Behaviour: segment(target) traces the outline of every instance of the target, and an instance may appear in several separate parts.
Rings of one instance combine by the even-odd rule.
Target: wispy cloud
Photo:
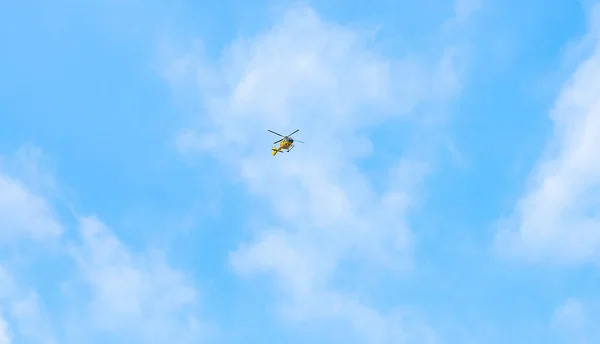
[[[309,8],[300,7],[286,12],[269,30],[251,38],[233,43],[214,67],[208,61],[186,55],[186,70],[190,80],[202,80],[196,84],[199,98],[206,107],[205,129],[193,134],[193,128],[186,128],[177,139],[185,154],[192,148],[211,154],[227,168],[237,171],[251,192],[265,201],[269,208],[252,241],[242,244],[231,256],[232,267],[242,275],[267,274],[287,296],[280,312],[289,320],[341,322],[355,331],[362,342],[403,342],[411,338],[428,342],[436,338],[426,325],[407,326],[404,317],[383,313],[364,302],[360,297],[339,290],[339,279],[368,273],[372,278],[395,276],[411,266],[411,251],[414,247],[414,237],[406,218],[418,199],[420,186],[431,169],[425,157],[398,158],[389,168],[384,191],[377,192],[357,165],[356,160],[370,155],[373,144],[367,135],[369,130],[385,124],[388,119],[402,117],[424,102],[446,102],[455,94],[460,86],[453,68],[454,49],[442,49],[437,57],[410,55],[397,59],[382,55],[369,46],[368,34],[325,21]],[[297,145],[292,154],[273,157],[269,154],[270,139],[276,140],[265,129],[272,129],[287,134],[298,128],[302,129],[296,136],[307,143]],[[173,60],[176,68],[168,66],[167,71],[178,70],[177,85],[181,85],[183,72],[182,58]],[[224,82],[207,85],[206,80],[220,80],[213,75],[219,75]],[[342,266],[352,261],[352,272]]]
[[[551,320],[552,327],[562,336],[567,339],[569,343],[586,344],[596,343],[600,338],[600,332],[597,328],[598,315],[591,306],[591,303],[586,303],[578,298],[569,298],[556,309]]]
[[[82,217],[79,224],[79,234],[81,243],[71,250],[78,267],[78,275],[85,284],[84,290],[89,290],[90,296],[87,309],[77,309],[88,314],[94,328],[111,333],[118,333],[142,343],[163,343],[167,341],[175,343],[196,343],[204,333],[201,323],[195,314],[197,310],[197,291],[185,275],[169,266],[160,253],[150,254],[137,254],[130,251],[115,235],[112,231],[95,217]]]
[[[553,323],[560,328],[579,331],[585,326],[587,321],[587,317],[584,309],[580,301],[576,299],[568,299],[558,308],[557,308],[553,317]]]
[[[454,7],[456,19],[458,21],[463,21],[468,19],[475,13],[483,6],[483,0],[456,0]]]
[[[0,233],[0,241],[8,241],[16,238],[21,239],[43,240],[53,238],[57,238],[62,235],[63,229],[52,208],[43,196],[38,193],[42,190],[47,190],[46,186],[52,184],[48,175],[40,172],[40,152],[32,146],[24,146],[11,156],[1,157],[0,174],[0,222],[2,226]],[[25,184],[24,179],[30,182]]]
[[[0,313],[0,344],[10,344],[11,342],[11,336],[9,332],[8,326],[2,315],[2,313]]]
[[[26,187],[18,181],[10,177],[0,175],[0,221],[4,224],[6,229],[1,232],[2,239],[6,240],[16,236],[34,239],[42,239],[59,236],[62,231],[62,227],[57,223],[53,213],[44,199],[36,195],[29,192]]]
[[[51,344],[56,343],[56,339],[53,326],[42,306],[40,302],[38,293],[33,288],[25,286],[16,279],[13,273],[3,266],[0,266],[0,303],[0,309],[4,309],[4,316],[8,317],[12,325],[9,331],[6,323],[4,323],[5,331],[11,338],[45,344]]]
[[[554,135],[536,169],[532,174],[530,188],[518,203],[514,214],[504,222],[496,238],[497,247],[503,254],[516,255],[545,262],[562,263],[580,263],[592,260],[597,262],[600,257],[600,204],[596,198],[600,185],[600,159],[596,151],[600,144],[600,86],[596,81],[600,76],[600,46],[598,39],[598,16],[592,16],[590,36],[594,38],[596,44],[590,56],[585,59],[566,83],[550,115],[554,123]]]
[[[0,226],[2,230],[2,245],[11,245],[27,240],[36,239],[39,245],[51,240],[61,248],[54,253],[66,264],[46,273],[47,281],[42,285],[30,285],[19,279],[29,273],[30,266],[20,261],[17,269],[0,266],[0,308],[4,317],[10,321],[1,323],[0,338],[12,338],[18,342],[22,340],[38,343],[73,342],[96,342],[98,333],[108,334],[115,340],[127,339],[140,343],[196,343],[206,335],[207,329],[197,316],[199,309],[196,288],[185,274],[170,266],[162,252],[136,253],[125,245],[112,230],[95,217],[82,216],[75,219],[79,227],[74,236],[62,229],[67,227],[56,218],[53,205],[41,194],[34,194],[24,181],[15,176],[0,175]],[[61,310],[54,309],[50,317],[45,310],[40,293],[54,283],[62,285],[64,294],[55,297],[64,301]],[[29,168],[12,170],[28,171],[40,176],[49,174],[35,168],[35,161],[18,160]],[[74,269],[73,279],[61,280],[58,274],[61,269]],[[12,261],[11,251],[6,251],[4,259]],[[59,320],[63,317],[69,319],[66,324]],[[18,154],[19,158],[35,156]],[[33,174],[24,173],[24,179]]]

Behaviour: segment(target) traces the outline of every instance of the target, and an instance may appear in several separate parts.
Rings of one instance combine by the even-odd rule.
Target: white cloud
[[[9,316],[13,320],[14,328],[14,332],[12,335],[19,339],[42,344],[52,344],[56,343],[53,325],[43,309],[36,291],[21,285],[9,271],[4,267],[0,265],[0,309],[4,308],[5,312],[4,316]]]
[[[600,331],[598,331],[597,323],[598,315],[594,310],[592,303],[586,303],[579,299],[575,298],[569,298],[556,309],[552,317],[551,324],[558,334],[564,336],[566,342],[576,344],[586,344],[597,343],[600,338]]]
[[[40,171],[39,163],[42,157],[41,152],[36,147],[27,145],[21,148],[12,156],[0,159],[0,242],[5,242],[23,238],[38,240],[57,238],[61,235],[63,230],[52,209],[44,198],[39,194],[39,190],[49,189],[53,183],[47,174]],[[19,179],[13,178],[18,175]],[[24,178],[28,183],[23,182]]]
[[[52,344],[56,343],[53,326],[50,320],[42,309],[38,294],[30,291],[31,292],[26,293],[19,299],[13,299],[12,304],[12,313],[15,319],[17,319],[17,327],[21,336],[29,341],[42,344]]]
[[[584,60],[565,85],[551,113],[555,128],[555,133],[546,153],[541,159],[531,178],[531,188],[520,200],[512,217],[505,221],[496,238],[496,244],[501,253],[534,259],[564,263],[579,263],[600,258],[600,163],[600,156],[596,153],[600,145],[600,85],[597,81],[600,77],[600,42],[597,38],[598,17],[594,15],[590,37],[594,37],[596,44],[590,56]]]
[[[470,17],[477,11],[482,7],[482,0],[456,0],[454,8],[455,12],[456,20],[460,21],[468,19]]]
[[[53,168],[52,162],[39,147],[32,144],[24,144],[17,149],[12,156],[4,157],[0,157],[0,165],[7,175],[18,176],[19,180],[25,184],[36,193],[42,193],[45,195],[51,194],[57,190],[58,186],[52,174]]]
[[[63,232],[62,226],[58,221],[51,206],[38,191],[51,189],[54,185],[48,174],[41,170],[43,157],[40,150],[33,146],[27,145],[20,148],[13,156],[2,157],[0,173],[0,243],[5,245],[2,250],[3,259],[11,260],[13,251],[6,248],[23,240],[32,240],[39,244],[59,238]],[[14,275],[4,266],[0,266],[0,309],[4,310],[4,316],[13,320],[13,331],[12,336],[32,342],[44,344],[54,343],[54,335],[52,326],[44,311],[35,288],[29,288],[20,284]],[[2,323],[2,333],[6,331],[6,324]],[[23,178],[16,179],[16,175]],[[2,339],[6,334],[1,334]]]
[[[45,200],[41,197],[30,192],[27,187],[19,181],[7,176],[0,174],[0,225],[2,229],[0,232],[0,240],[4,241],[18,237],[36,239],[44,239],[58,237],[62,232],[62,228],[57,222],[51,209]]]
[[[196,316],[197,292],[185,275],[169,266],[160,254],[134,254],[102,223],[94,217],[85,217],[80,219],[79,231],[82,244],[73,249],[73,255],[78,265],[80,276],[89,287],[91,298],[89,302],[89,318],[95,328],[112,333],[135,338],[136,343],[196,343],[204,334],[204,330]]]
[[[70,253],[77,267],[74,279],[65,284],[65,295],[77,302],[73,309],[65,305],[59,310],[53,310],[51,319],[45,314],[43,298],[35,289],[47,288],[53,280],[41,286],[29,286],[19,281],[22,272],[24,277],[29,273],[27,264],[22,264],[23,258],[30,262],[31,256],[19,257],[19,269],[10,270],[0,265],[0,307],[11,322],[12,335],[18,340],[43,344],[56,343],[57,334],[67,333],[67,342],[94,342],[98,333],[113,335],[113,339],[130,339],[137,343],[196,343],[206,335],[206,327],[195,317],[198,303],[196,290],[184,274],[170,267],[160,252],[136,253],[123,244],[111,230],[95,218],[85,217],[79,219],[79,232],[80,243],[69,247],[63,246],[63,242],[70,239],[63,236],[63,226],[55,216],[53,207],[45,197],[44,191],[60,193],[59,189],[40,162],[44,155],[34,146],[24,146],[13,156],[2,161],[3,172],[9,171],[11,176],[0,173],[0,240],[7,244],[14,244],[26,239],[36,239],[40,242],[60,238],[55,242],[62,248],[55,253]],[[0,340],[6,335],[5,323],[0,321]],[[70,316],[65,329],[57,316]],[[82,300],[81,295],[88,295],[92,298]],[[35,252],[35,248],[30,248],[26,254]],[[85,301],[89,301],[89,308],[83,307]],[[77,278],[83,279],[84,284],[77,283]],[[45,275],[52,276],[52,271],[46,271]],[[66,266],[57,266],[57,272]]]
[[[2,157],[0,173],[0,243],[10,245],[25,240],[32,240],[41,243],[58,238],[62,235],[63,229],[56,217],[53,210],[44,197],[34,190],[48,190],[54,185],[48,174],[41,170],[42,155],[40,150],[33,146],[27,145],[20,148],[14,155],[7,157]],[[0,309],[4,310],[4,315],[13,320],[14,330],[11,336],[31,342],[46,344],[54,343],[54,336],[52,327],[40,304],[37,293],[34,289],[20,285],[13,275],[6,267],[0,265]],[[9,342],[7,325],[3,317],[0,328],[0,344],[4,340]],[[11,251],[4,249],[3,254],[8,255]],[[15,176],[23,177],[18,179]]]
[[[297,8],[288,12],[269,30],[250,40],[241,40],[232,45],[213,70],[208,63],[197,64],[198,58],[187,56],[174,60],[175,66],[167,67],[168,77],[176,71],[176,85],[183,85],[184,70],[196,82],[208,116],[199,120],[204,129],[196,133],[187,128],[178,139],[180,148],[197,149],[212,154],[228,167],[237,171],[253,194],[264,199],[276,224],[260,228],[254,241],[242,245],[231,257],[232,266],[240,273],[251,274],[262,272],[271,275],[287,294],[289,306],[281,311],[298,321],[320,316],[346,321],[363,342],[401,343],[409,329],[391,315],[384,315],[336,289],[337,278],[349,272],[342,265],[353,267],[356,279],[363,273],[375,278],[383,273],[395,274],[410,266],[413,236],[404,217],[415,204],[420,184],[430,167],[418,158],[397,161],[383,181],[386,191],[378,192],[357,166],[357,159],[368,156],[374,147],[366,133],[392,118],[405,115],[426,100],[444,101],[456,93],[459,87],[453,67],[454,52],[451,48],[432,59],[414,55],[399,59],[387,58],[369,47],[368,34],[325,22],[310,9]],[[297,138],[307,143],[298,145],[290,154],[273,157],[269,153],[270,144],[278,138],[265,131],[271,129],[287,134],[298,128]],[[430,338],[429,331],[417,331],[420,339]],[[211,84],[216,75],[222,75],[221,83]]]
[[[1,311],[0,313],[0,344],[11,344],[12,341],[11,336],[9,332],[8,326],[4,318],[3,317]]]
[[[563,328],[567,328],[571,330],[581,330],[585,326],[587,321],[585,312],[583,307],[580,301],[576,299],[570,299],[566,300],[564,304],[557,308],[553,317],[553,323],[557,326]]]

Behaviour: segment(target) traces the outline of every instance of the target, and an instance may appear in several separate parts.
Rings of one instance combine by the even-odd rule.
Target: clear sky
[[[186,344],[272,343],[447,344],[600,343],[600,154],[600,8],[592,1],[555,0],[289,1],[95,0],[1,1],[0,6],[0,273],[0,344],[159,343]],[[301,129],[294,137],[302,141],[291,152],[270,156],[275,137],[267,129],[286,134]]]

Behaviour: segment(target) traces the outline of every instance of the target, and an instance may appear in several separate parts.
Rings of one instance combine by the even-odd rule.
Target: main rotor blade
[[[283,138],[273,143],[274,144],[276,144],[282,141],[283,139]]]
[[[295,140],[294,141],[294,142],[305,143],[303,141]]]
[[[292,133],[287,136],[289,137],[291,136],[300,130],[298,129]]]
[[[274,134],[279,136],[284,137],[284,136],[271,130],[267,130],[270,132]]]

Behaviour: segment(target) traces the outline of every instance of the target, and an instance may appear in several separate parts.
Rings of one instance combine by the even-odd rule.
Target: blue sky
[[[596,200],[600,183],[600,160],[594,150],[600,143],[600,78],[599,9],[594,2],[514,0],[388,1],[354,4],[343,1],[143,1],[63,1],[5,2],[0,5],[0,39],[5,47],[0,62],[0,343],[384,343],[595,343],[600,341],[599,322],[600,206]],[[289,154],[269,155],[274,137],[266,129],[287,133],[299,129],[300,144]]]

